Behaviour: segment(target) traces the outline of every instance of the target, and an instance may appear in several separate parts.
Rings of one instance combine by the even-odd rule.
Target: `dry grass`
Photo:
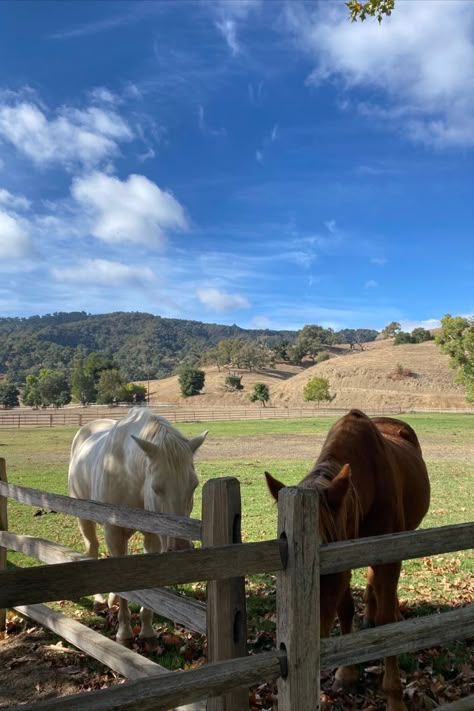
[[[180,394],[177,376],[150,382],[150,399],[152,404],[163,402],[199,407],[233,406],[260,407],[249,403],[248,396],[256,382],[264,382],[269,386],[272,406],[307,406],[303,398],[303,386],[316,375],[329,379],[331,393],[336,394],[331,407],[371,409],[384,407],[417,408],[467,408],[463,387],[455,383],[455,371],[449,367],[448,358],[434,342],[394,346],[393,339],[368,343],[364,352],[352,351],[347,347],[338,347],[330,360],[306,368],[279,363],[276,369],[263,369],[257,372],[235,371],[242,379],[243,391],[232,393],[225,390],[225,378],[229,373],[225,369],[206,368],[206,384],[202,394],[185,400]],[[407,371],[416,373],[416,377],[391,378],[400,362]]]

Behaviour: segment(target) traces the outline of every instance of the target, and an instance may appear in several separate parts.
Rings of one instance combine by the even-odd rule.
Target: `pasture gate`
[[[456,525],[321,545],[318,539],[318,492],[293,486],[280,491],[278,535],[274,540],[242,544],[240,534],[240,492],[238,480],[229,477],[207,482],[203,489],[202,521],[69,498],[7,483],[5,461],[0,459],[0,568],[6,568],[6,549],[21,551],[51,565],[0,571],[0,608],[14,607],[20,614],[31,617],[130,680],[121,686],[21,706],[26,711],[166,711],[207,699],[207,711],[243,711],[248,708],[248,686],[278,678],[278,711],[317,711],[320,707],[319,669],[357,663],[416,650],[474,636],[474,604],[450,611],[319,641],[319,576],[371,565],[473,548],[474,523]],[[188,671],[174,673],[46,607],[43,602],[76,598],[110,588],[176,621],[208,635],[208,663]],[[89,519],[202,542],[201,549],[93,560],[50,541],[7,531],[7,498]],[[277,571],[277,649],[247,657],[246,653],[245,575]],[[206,606],[158,587],[205,580],[209,581]],[[474,697],[438,707],[438,711],[466,711],[474,708]]]

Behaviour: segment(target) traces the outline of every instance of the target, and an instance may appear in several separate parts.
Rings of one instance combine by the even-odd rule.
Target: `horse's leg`
[[[342,635],[351,633],[354,613],[354,603],[350,587],[348,586],[343,595],[337,607],[337,613],[339,620]],[[349,687],[356,683],[359,675],[359,670],[357,665],[351,665],[349,666],[342,666],[337,669],[335,674],[334,689],[340,689]]]
[[[377,601],[377,608],[375,622],[377,626],[398,621],[400,615],[397,592],[397,588],[401,567],[399,562],[373,567],[373,585]],[[402,699],[403,694],[397,656],[385,657],[385,667],[382,687],[387,697],[387,711],[408,711]]]
[[[144,644],[145,651],[150,652],[155,651],[158,647],[158,639],[152,625],[153,611],[147,608],[142,607],[140,611],[141,629],[139,635],[140,641]],[[144,551],[146,554],[151,553],[160,553],[162,549],[161,538],[156,534],[148,533],[144,533]]]
[[[365,604],[364,627],[374,627],[377,613],[377,600],[374,588],[374,569],[370,566],[368,570],[366,586],[363,597]]]
[[[109,554],[114,557],[126,555],[128,551],[128,540],[133,532],[110,524],[104,524],[104,530],[105,538]],[[116,636],[116,641],[125,646],[131,646],[133,635],[130,622],[131,618],[128,602],[125,598],[118,597],[119,606],[118,619],[118,628]]]
[[[78,519],[78,523],[84,542],[86,551],[86,555],[97,559],[99,555],[99,543],[96,532],[96,523],[90,520]],[[106,601],[103,595],[98,593],[94,597],[94,610],[97,612],[102,611],[106,605]]]

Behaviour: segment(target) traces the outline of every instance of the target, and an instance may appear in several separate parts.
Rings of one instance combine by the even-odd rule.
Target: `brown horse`
[[[370,418],[358,410],[352,410],[334,424],[330,430],[314,467],[299,485],[318,490],[320,497],[320,536],[324,543],[343,540],[413,530],[419,525],[428,510],[430,497],[430,484],[418,439],[413,429],[402,421],[386,417]],[[366,605],[365,620],[368,625],[383,625],[400,619],[397,591],[401,562],[370,566],[364,598]],[[350,588],[351,571],[321,576],[321,637],[328,636],[337,613],[343,634],[351,632],[354,606]],[[387,711],[407,711],[402,699],[402,689],[397,657],[386,657],[383,685],[387,698]],[[357,667],[340,667],[336,672],[335,686],[345,686],[357,681]],[[285,485],[266,473],[267,483],[273,497],[277,499],[279,490]]]

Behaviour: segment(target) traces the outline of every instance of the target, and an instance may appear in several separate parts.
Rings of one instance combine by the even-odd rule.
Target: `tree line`
[[[101,353],[93,352],[85,356],[80,354],[74,361],[71,374],[64,367],[58,369],[43,367],[37,373],[27,375],[22,392],[23,404],[34,408],[61,407],[68,404],[73,400],[83,405],[94,403],[108,405],[119,403],[139,404],[146,401],[147,393],[144,386],[126,381],[112,359]],[[19,406],[20,389],[14,384],[5,381],[0,384],[0,406],[7,408]]]

